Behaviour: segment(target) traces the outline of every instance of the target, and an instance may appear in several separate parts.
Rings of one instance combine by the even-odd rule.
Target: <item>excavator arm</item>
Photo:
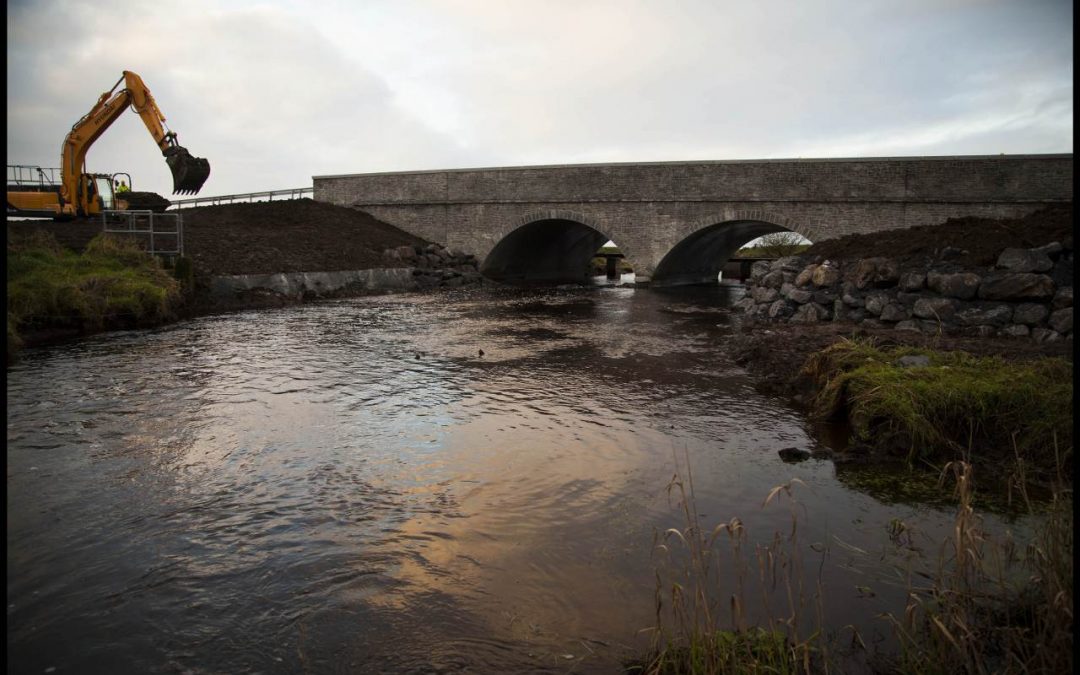
[[[104,92],[91,110],[76,123],[65,138],[61,161],[61,196],[64,203],[76,204],[80,173],[84,173],[86,155],[90,147],[129,106],[138,113],[164,156],[173,176],[175,193],[193,194],[198,192],[209,175],[210,169],[207,159],[192,156],[187,149],[179,145],[176,133],[167,130],[166,121],[149,90],[138,75],[129,71],[123,71],[123,75],[109,92]],[[121,83],[126,86],[117,92]]]

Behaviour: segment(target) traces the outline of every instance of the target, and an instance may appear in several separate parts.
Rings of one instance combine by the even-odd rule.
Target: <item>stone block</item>
[[[813,298],[814,294],[807,290],[799,288],[794,285],[786,284],[781,290],[781,295],[794,302],[800,304],[804,304],[808,302]]]
[[[885,292],[873,292],[866,295],[864,299],[864,305],[867,312],[875,316],[880,315],[885,306],[889,303],[890,298]]]
[[[1032,338],[1038,343],[1053,342],[1059,342],[1062,338],[1061,334],[1052,329],[1039,327],[1032,329],[1031,334]]]
[[[1073,308],[1070,307],[1054,311],[1049,317],[1048,322],[1049,327],[1058,333],[1064,335],[1072,332],[1073,320]]]
[[[911,318],[911,312],[900,303],[890,302],[882,310],[880,317],[881,321],[896,322]]]
[[[1073,287],[1070,286],[1058,288],[1051,302],[1051,308],[1055,310],[1073,306]]]
[[[921,298],[927,297],[919,293],[914,293],[899,291],[896,294],[896,300],[905,306],[910,307]]]
[[[998,256],[996,267],[1019,273],[1042,272],[1049,271],[1053,266],[1053,262],[1047,254],[1033,249],[1013,248],[1007,248]]]
[[[1021,303],[1014,308],[1012,321],[1016,323],[1031,326],[1039,325],[1046,319],[1049,314],[1049,310],[1045,304],[1037,303]]]
[[[962,304],[955,312],[951,320],[961,326],[989,325],[997,327],[1001,327],[1015,320],[1013,307],[1008,304],[1002,303],[976,302]]]
[[[905,320],[897,323],[894,327],[897,330],[902,330],[919,332],[920,328],[918,322],[914,320]]]
[[[791,323],[799,323],[803,324],[816,323],[828,319],[829,313],[827,309],[816,303],[811,302],[798,307],[791,319]]]
[[[760,281],[760,285],[768,288],[777,289],[781,288],[784,282],[783,274],[783,270],[772,270],[763,277]]]
[[[768,312],[767,314],[770,319],[780,319],[792,316],[795,312],[794,306],[786,300],[782,299],[778,299],[769,305]]]
[[[921,298],[914,305],[912,309],[913,314],[919,318],[939,320],[944,322],[950,321],[956,313],[957,309],[957,304],[955,300],[948,298]]]
[[[862,290],[869,288],[873,281],[877,268],[878,262],[883,260],[883,258],[866,258],[858,261],[850,271],[847,280],[851,282],[857,289]]]
[[[898,284],[901,289],[909,292],[918,291],[925,287],[926,283],[926,274],[921,272],[913,271],[909,271],[900,276]]]
[[[764,276],[770,272],[770,263],[767,261],[757,261],[752,264],[750,270],[750,279],[751,283],[759,283]]]
[[[999,330],[1001,335],[1009,337],[1026,337],[1030,335],[1031,330],[1028,325],[1018,324],[1011,324]]]
[[[967,272],[956,273],[936,274],[928,275],[928,286],[933,290],[944,296],[963,300],[972,299],[977,295],[981,280],[978,274]]]
[[[826,262],[819,266],[814,272],[812,276],[812,281],[814,285],[820,287],[831,286],[839,282],[841,277],[840,269]]]
[[[1045,254],[1046,255],[1053,260],[1057,258],[1064,250],[1063,245],[1059,242],[1054,241],[1042,246],[1031,249],[1033,252]]]
[[[777,289],[763,286],[755,286],[751,291],[751,296],[756,304],[768,304],[773,302],[779,297],[779,293]]]
[[[1049,299],[1054,295],[1055,287],[1053,280],[1045,274],[1025,273],[998,273],[984,276],[979,287],[978,297],[988,300],[1036,300]]]
[[[814,271],[818,268],[818,264],[811,264],[798,273],[794,282],[795,285],[800,287],[808,285],[812,282]]]

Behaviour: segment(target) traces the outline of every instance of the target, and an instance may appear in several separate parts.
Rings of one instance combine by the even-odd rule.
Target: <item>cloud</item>
[[[699,0],[664,3],[641,0],[560,0],[502,3],[479,0],[371,0],[367,2],[165,2],[150,4],[106,0],[93,4],[53,1],[8,5],[8,156],[23,162],[55,163],[63,135],[125,68],[141,73],[184,145],[213,165],[207,194],[310,185],[310,175],[507,164],[829,156],[1072,152],[1072,8],[1066,1],[1020,3],[992,0],[910,0],[901,4],[847,1],[747,3]],[[138,186],[168,193],[168,171],[135,115],[123,117],[92,149],[93,168],[133,171]],[[70,37],[50,43],[39,38],[56,30],[55,16],[64,16]]]
[[[125,68],[141,74],[170,125],[193,155],[209,158],[213,172],[204,190],[216,194],[311,185],[312,174],[413,167],[424,162],[454,163],[462,160],[454,140],[425,126],[395,102],[394,94],[385,81],[327,41],[307,23],[272,7],[241,7],[219,10],[210,3],[201,6],[161,4],[135,12],[122,3],[89,6],[57,4],[52,12],[67,13],[73,24],[86,27],[86,41],[64,48],[57,58],[29,58],[28,42],[9,44],[8,153],[22,162],[55,165],[65,133],[117,79]],[[172,176],[137,114],[123,115],[94,145],[87,158],[92,171],[130,171],[138,188],[170,194]],[[44,16],[36,11],[9,16],[15,33],[26,36],[46,28]],[[12,54],[24,57],[12,64]]]

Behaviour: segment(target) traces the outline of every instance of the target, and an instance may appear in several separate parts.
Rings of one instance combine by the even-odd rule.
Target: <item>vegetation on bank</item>
[[[879,617],[896,637],[897,652],[870,652],[855,626],[824,626],[824,609],[831,600],[818,571],[817,583],[807,574],[802,555],[821,554],[823,565],[829,550],[803,544],[798,538],[800,512],[795,491],[796,479],[772,489],[762,507],[786,499],[791,513],[791,529],[753,547],[738,517],[711,529],[702,522],[694,501],[692,481],[675,475],[668,490],[676,489],[686,528],[657,533],[653,547],[659,558],[656,573],[656,623],[652,648],[643,658],[627,664],[626,672],[645,675],[847,673],[855,663],[860,672],[953,674],[1073,672],[1073,516],[1071,482],[1058,471],[1048,504],[1027,508],[1041,520],[1028,541],[988,532],[974,507],[973,466],[961,460],[947,464],[939,477],[939,489],[946,493],[950,486],[957,506],[952,532],[935,552],[912,545],[911,534],[901,521],[891,522],[887,534],[893,546],[907,550],[907,605]],[[758,612],[750,612],[748,602],[757,597],[763,602]]]
[[[181,285],[163,268],[158,260],[146,253],[133,241],[101,234],[96,236],[81,254],[61,247],[51,234],[39,231],[23,237],[8,235],[7,258],[7,295],[8,361],[22,344],[24,336],[30,333],[54,330],[87,333],[106,329],[153,325],[171,318],[181,297]]]
[[[955,459],[1022,462],[1018,469],[1032,468],[1048,476],[1060,464],[1071,472],[1073,382],[1071,363],[1059,358],[1042,358],[1025,362],[1007,362],[999,357],[979,357],[963,352],[946,352],[914,347],[878,347],[867,341],[843,340],[810,357],[800,373],[816,391],[810,401],[812,414],[820,418],[849,421],[855,444],[889,452],[905,454],[910,463],[922,460],[941,463]]]
[[[806,239],[797,233],[789,231],[783,231],[765,235],[752,242],[753,246],[741,248],[736,253],[736,257],[775,258],[798,255],[810,248],[812,244]]]

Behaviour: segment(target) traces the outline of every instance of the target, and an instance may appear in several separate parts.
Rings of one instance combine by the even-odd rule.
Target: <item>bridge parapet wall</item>
[[[647,278],[671,249],[697,231],[725,222],[755,221],[795,231],[815,241],[847,235],[938,223],[955,216],[1017,217],[1052,203],[1072,202],[1072,154],[959,157],[767,160],[485,168],[314,177],[314,199],[358,208],[418,236],[484,259],[501,239],[538,213],[579,214],[562,217],[588,225],[614,240],[626,254],[629,262]]]
[[[1021,202],[1072,201],[1072,155],[1035,155],[1031,156],[729,161],[709,162],[546,166],[322,176],[314,177],[316,200],[343,205],[354,204],[576,202],[784,201]]]

